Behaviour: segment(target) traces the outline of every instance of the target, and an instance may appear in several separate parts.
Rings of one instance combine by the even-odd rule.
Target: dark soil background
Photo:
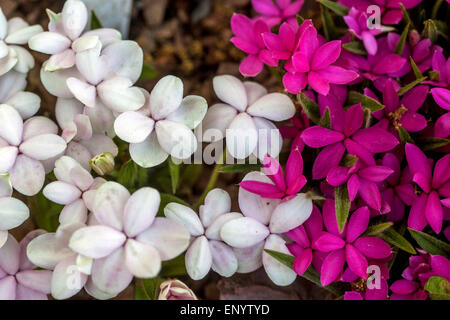
[[[205,97],[210,105],[218,101],[212,89],[212,78],[218,74],[231,74],[239,76],[238,65],[244,55],[229,42],[232,35],[230,28],[230,18],[234,12],[243,13],[249,16],[255,15],[248,0],[134,0],[129,39],[137,41],[144,50],[146,63],[154,67],[158,74],[155,79],[137,84],[150,91],[158,79],[167,74],[173,74],[183,79],[185,94],[197,94]],[[222,278],[213,272],[201,281],[191,281],[188,276],[179,278],[188,284],[201,299],[334,299],[333,295],[300,277],[292,285],[282,288],[273,284],[262,268],[251,274],[237,274],[230,278]],[[40,24],[47,30],[48,19],[44,9],[49,8],[55,12],[61,12],[64,0],[0,0],[0,5],[7,18],[19,16],[31,24]],[[28,90],[39,94],[42,100],[40,113],[52,118],[56,99],[47,92],[40,83],[39,69],[48,56],[32,52],[36,61],[36,67],[28,74]],[[283,90],[280,81],[265,69],[255,80],[264,85],[270,92]],[[236,175],[220,176],[218,186],[228,190],[236,207],[237,199]],[[315,0],[306,0],[301,13],[303,17],[313,18],[317,27],[320,27],[319,17],[320,13]],[[192,203],[198,198],[208,181],[209,172],[203,172],[202,177],[190,192],[186,200]],[[12,232],[19,241],[29,231],[35,228],[31,219]],[[115,299],[134,299],[134,286],[131,286]],[[90,299],[86,293],[80,293],[74,299]]]

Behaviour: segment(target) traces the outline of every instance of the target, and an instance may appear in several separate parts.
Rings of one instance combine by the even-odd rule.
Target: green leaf
[[[379,102],[374,99],[360,93],[356,91],[350,91],[348,95],[349,104],[352,105],[356,104],[361,103],[362,107],[365,108],[369,109],[371,112],[375,112],[379,110],[382,110],[385,106]]]
[[[412,27],[414,27],[414,25],[412,20],[410,16],[408,11],[407,10],[404,6],[403,3],[400,3],[400,5],[403,15],[403,20],[404,20],[406,24],[408,24]]]
[[[437,41],[438,36],[438,32],[437,27],[434,21],[435,20],[429,19],[424,22],[424,27],[421,35],[423,39],[424,38],[429,38],[433,44],[434,43]]]
[[[226,165],[221,167],[218,171],[218,172],[223,173],[240,173],[245,172],[258,171],[262,168],[262,164],[233,164],[231,165]]]
[[[424,288],[430,295],[431,300],[450,300],[450,286],[449,282],[445,279],[441,277],[437,276],[433,276],[428,279],[428,280]]]
[[[408,23],[403,31],[399,40],[393,52],[399,55],[402,55],[406,41],[408,35],[410,24],[411,23]]]
[[[341,160],[340,165],[343,166],[347,167],[351,167],[358,161],[358,157],[356,157],[350,154],[346,153]]]
[[[341,46],[348,51],[349,51],[356,54],[363,55],[367,54],[367,53],[361,41],[351,41],[353,42],[346,43]]]
[[[291,269],[293,269],[293,263],[295,259],[295,257],[289,254],[282,253],[277,251],[266,249],[264,249],[264,251],[287,267]]]
[[[320,118],[319,125],[325,128],[331,129],[331,120],[330,111],[329,107],[326,107],[326,109],[322,117]]]
[[[91,24],[90,29],[93,30],[102,28],[102,25],[99,19],[93,10],[91,12]]]
[[[398,132],[402,143],[414,143],[413,139],[412,138],[408,132],[401,126],[400,125],[396,127],[396,128]]]
[[[39,229],[43,229],[49,232],[55,232],[59,225],[59,215],[62,210],[64,206],[54,203],[47,199],[43,194],[42,189],[37,195],[28,198],[28,202],[32,217],[33,217],[36,224]]]
[[[323,5],[320,6],[323,29],[326,38],[329,42],[333,38],[335,27],[334,22],[329,12]]]
[[[401,96],[413,88],[417,85],[421,83],[423,81],[427,79],[427,77],[425,76],[420,78],[419,78],[403,87],[398,90],[400,91],[397,91],[398,95]]]
[[[420,247],[429,253],[433,255],[440,255],[446,257],[448,260],[450,257],[450,245],[428,234],[415,230],[408,228],[408,230],[413,238],[414,238]]]
[[[327,0],[319,0],[320,3],[335,13],[340,16],[344,16],[348,15],[349,9],[346,7],[335,2]]]
[[[185,168],[183,172],[181,180],[183,184],[183,186],[192,187],[197,181],[201,174],[203,167],[202,165],[198,164],[192,164],[188,166],[185,166]]]
[[[175,277],[180,276],[188,274],[187,273],[185,265],[185,255],[183,254],[171,260],[162,262],[162,266],[160,274],[161,277]]]
[[[320,120],[320,111],[318,105],[313,101],[307,97],[304,93],[300,92],[297,96],[297,100],[300,104],[303,110],[307,115],[315,124],[319,124]]]
[[[135,287],[135,300],[150,300],[144,289],[142,285],[136,284]]]
[[[421,72],[418,68],[415,62],[411,56],[410,57],[410,63],[414,72],[414,73],[416,77],[416,79],[423,78],[423,74]]]
[[[348,193],[347,184],[346,184],[336,187],[335,188],[335,207],[337,222],[339,229],[340,232],[342,232],[345,226],[349,213],[351,204]]]
[[[450,139],[441,138],[433,137],[428,137],[430,138],[426,138],[421,141],[423,150],[431,150],[439,148],[445,146],[450,143]]]
[[[416,254],[416,252],[414,248],[408,240],[407,240],[399,233],[393,228],[388,228],[383,232],[379,234],[375,235],[378,237],[384,240],[388,243],[402,250],[412,254]]]
[[[127,188],[128,189],[133,189],[135,186],[138,176],[138,167],[136,163],[132,160],[131,159],[129,160],[123,164],[119,171],[117,179],[117,182],[121,184]]]
[[[437,0],[434,5],[432,9],[432,11],[431,18],[434,19],[436,18],[438,12],[440,7],[442,4],[444,0]]]
[[[160,206],[157,215],[161,217],[164,216],[164,211],[163,211],[166,205],[171,202],[175,202],[189,207],[191,206],[185,201],[173,195],[165,193],[161,193],[160,195],[161,199]]]
[[[297,14],[296,17],[296,18],[298,25],[301,25],[305,20],[302,16]]]
[[[144,62],[143,67],[139,81],[147,81],[155,78],[158,74],[154,68]]]
[[[169,169],[171,180],[172,189],[172,193],[175,194],[178,186],[180,175],[180,165],[174,163],[171,157],[169,157],[168,161]]]
[[[363,236],[374,236],[384,232],[385,231],[393,226],[393,223],[391,222],[384,222],[386,223],[382,223],[370,226],[367,229],[364,233]]]
[[[159,288],[160,284],[165,280],[159,277],[155,277],[157,278],[147,279],[141,279],[141,284],[140,286],[136,286],[135,299],[138,300],[157,300],[158,296]],[[140,289],[139,290],[136,288],[140,287]]]

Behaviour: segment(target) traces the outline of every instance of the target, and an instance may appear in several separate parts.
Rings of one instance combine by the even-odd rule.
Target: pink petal
[[[300,150],[296,149],[295,149],[293,150],[292,150],[290,155],[286,164],[286,183],[289,188],[292,189],[291,185],[292,187],[297,182],[299,177],[302,175],[303,169],[303,161]],[[298,189],[297,192],[299,191]]]
[[[395,171],[390,168],[382,166],[373,166],[365,168],[364,168],[359,171],[358,174],[360,177],[373,182],[381,182],[388,178],[388,177]]]
[[[401,120],[399,121],[400,123],[406,131],[411,132],[417,132],[422,130],[426,128],[427,124],[428,124],[426,119],[423,115],[416,113],[411,112],[407,112],[407,113],[403,115]]]
[[[329,93],[330,89],[329,81],[320,74],[317,72],[312,71],[308,73],[308,83],[312,88],[312,89],[321,94],[326,96]],[[329,74],[325,74],[326,77]]]
[[[439,234],[442,228],[443,218],[443,210],[442,206],[440,202],[439,196],[436,191],[432,191],[429,195],[426,203],[425,214],[426,219],[435,233]]]
[[[406,63],[406,59],[396,54],[388,54],[378,61],[372,70],[375,74],[387,74],[396,72],[400,70]]]
[[[364,255],[368,258],[375,259],[382,259],[386,258],[390,255],[392,251],[389,245],[383,240],[379,238],[375,237],[361,237],[354,242],[354,246]]]
[[[405,280],[401,279],[403,280],[398,280],[393,283],[390,288],[393,293],[401,295],[408,295],[413,293],[417,290],[419,286],[417,282],[413,281]]]
[[[333,63],[337,60],[340,55],[341,49],[341,40],[335,40],[326,43],[319,47],[315,53],[312,59],[311,66],[312,70],[320,70],[325,68]]]
[[[245,76],[252,77],[257,75],[262,71],[264,64],[259,60],[258,56],[254,55],[250,55],[244,59],[240,64],[239,69],[240,73]]]
[[[309,248],[305,250],[298,256],[296,258],[294,261],[293,268],[295,272],[299,275],[301,275],[307,270],[310,265],[312,261],[312,250]]]
[[[363,123],[363,116],[364,118],[363,110],[360,104],[358,104],[353,106],[346,110],[345,115],[344,134],[349,137],[350,136],[355,133],[358,129],[360,129]]]
[[[432,183],[432,188],[437,189],[443,184],[450,179],[450,155],[446,155],[437,161],[434,169]]]
[[[313,179],[317,180],[322,179],[326,177],[330,169],[339,165],[340,162],[345,151],[345,146],[341,143],[335,143],[327,146],[319,153],[315,160],[313,165],[312,172]]]
[[[373,127],[360,130],[352,136],[352,139],[363,146],[368,150],[373,153],[377,153],[389,151],[399,144],[399,141],[390,133],[382,129]]]
[[[338,228],[336,215],[335,208],[335,204],[334,200],[330,199],[326,199],[324,203],[322,209],[323,221],[327,231],[337,236],[343,236],[345,230],[341,233]]]
[[[300,52],[296,52],[292,57],[292,64],[294,68],[295,72],[305,73],[306,72],[310,71],[309,61],[307,56],[304,53]]]
[[[256,11],[261,14],[265,15],[274,16],[279,15],[279,10],[272,0],[252,0],[252,5],[255,10]]]
[[[284,196],[284,192],[280,191],[277,187],[271,184],[257,181],[253,181],[247,180],[248,181],[243,181],[238,185],[241,187],[245,190],[259,195],[264,198],[273,199],[278,199]]]
[[[303,90],[305,87],[307,83],[307,75],[304,73],[295,73],[287,72],[283,77],[283,84],[285,88],[289,93],[296,94]]]
[[[320,279],[322,286],[326,286],[335,281],[339,278],[342,272],[345,261],[345,254],[343,249],[329,253],[323,262],[320,272]]]
[[[353,246],[351,244],[347,244],[345,247],[345,254],[347,263],[352,272],[353,272],[361,278],[366,279],[367,277],[367,270],[368,264],[367,260],[361,252]]]
[[[418,85],[406,93],[402,98],[400,104],[405,106],[408,110],[412,112],[416,112],[424,103],[429,91],[429,87],[427,86],[422,85]]]
[[[334,84],[346,84],[358,78],[358,74],[356,72],[349,70],[347,70],[341,67],[335,66],[328,66],[327,68],[317,71],[320,77],[324,79],[328,82]]]
[[[315,240],[313,245],[314,249],[324,252],[328,252],[333,251],[340,249],[342,249],[345,245],[345,241],[343,240],[339,237],[330,233],[324,232],[323,232],[321,236],[320,236]]]
[[[331,168],[331,169],[328,173],[326,181],[332,186],[336,187],[341,185],[345,183],[347,181],[349,174],[349,170],[347,167],[337,166],[333,168]]]
[[[378,211],[381,210],[381,196],[378,187],[375,183],[365,179],[359,179],[360,184],[359,187],[359,193],[362,199],[366,202],[368,206]]]
[[[353,243],[367,228],[369,224],[370,214],[370,210],[366,207],[361,207],[354,212],[349,219],[347,229],[346,235],[346,239],[348,243]]]
[[[350,201],[354,201],[359,190],[360,182],[358,176],[355,174],[353,174],[349,179],[347,183],[347,187]]]
[[[313,148],[320,148],[343,140],[344,136],[342,133],[328,129],[318,126],[314,126],[304,130],[301,136],[305,144]]]
[[[420,148],[412,144],[408,143],[405,146],[406,159],[407,159],[410,169],[413,174],[421,173],[424,178],[426,183],[429,184],[431,183],[431,166],[428,159],[424,153],[422,152]]]
[[[426,193],[423,193],[413,202],[408,219],[408,227],[415,230],[422,231],[425,227],[427,225],[427,221],[425,217],[425,213],[428,196]]]
[[[306,28],[303,32],[299,40],[298,47],[303,54],[307,57],[308,61],[312,61],[311,60],[316,51],[318,47],[317,31],[314,27],[314,26],[311,25],[306,27]]]
[[[264,170],[266,175],[274,182],[276,186],[279,191],[285,190],[286,186],[286,184],[284,180],[283,170],[280,164],[277,160],[273,158],[269,155],[266,155],[264,159]]]

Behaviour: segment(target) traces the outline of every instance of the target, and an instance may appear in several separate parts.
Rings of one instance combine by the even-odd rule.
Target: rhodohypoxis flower
[[[450,208],[450,169],[450,155],[446,155],[436,162],[433,170],[433,161],[427,157],[418,147],[409,143],[405,145],[406,157],[413,177],[413,181],[424,191],[413,203],[408,220],[408,227],[421,231],[429,224],[433,231],[437,233],[441,231],[444,218],[444,210],[449,210],[442,207]]]
[[[385,130],[376,127],[362,128],[363,124],[363,110],[360,104],[351,107],[345,111],[342,107],[334,109],[334,124],[332,123],[332,129],[316,126],[309,127],[303,132],[302,137],[306,145],[315,148],[325,147],[319,154],[314,163],[312,171],[313,179],[322,179],[326,177],[331,169],[339,165],[346,149],[348,153],[356,156],[368,165],[376,165],[372,154],[389,151],[394,148],[399,142],[394,136]]]
[[[54,202],[65,206],[60,215],[60,220],[63,216],[65,220],[70,221],[77,217],[87,217],[88,208],[92,208],[96,190],[102,183],[107,181],[100,177],[94,179],[89,172],[85,169],[75,160],[67,156],[63,156],[55,162],[54,174],[58,180],[46,185],[43,191],[45,197]]]
[[[12,235],[8,235],[7,241],[0,249],[0,300],[47,300],[47,296],[50,292],[50,283],[52,272],[47,270],[34,270],[35,266],[29,261],[26,255],[26,247],[30,240],[44,231],[42,230],[34,230],[27,235],[19,244]]]
[[[5,244],[8,238],[8,230],[15,228],[22,224],[29,216],[29,210],[27,206],[21,201],[12,197],[12,187],[8,175],[0,174],[0,248]]]
[[[130,155],[134,161],[143,167],[153,167],[165,161],[169,155],[179,159],[185,159],[191,156],[197,149],[197,139],[191,130],[196,128],[201,122],[205,116],[207,108],[207,102],[203,97],[192,95],[183,98],[183,82],[176,76],[164,76],[154,87],[144,108],[136,112],[131,111],[122,113],[115,121],[114,128],[118,137],[130,143]]]
[[[309,118],[305,113],[301,112],[298,116],[294,116],[293,118],[289,119],[289,122],[292,123],[292,126],[288,126],[286,125],[278,127],[281,135],[284,139],[292,139],[291,146],[291,150],[298,149],[301,153],[304,148],[304,143],[302,139],[301,140],[301,135],[306,128],[309,127]]]
[[[174,202],[167,204],[164,209],[164,213],[166,217],[184,226],[189,232],[194,239],[191,243],[186,253],[185,260],[186,269],[189,276],[195,280],[199,280],[203,278],[207,275],[211,268],[223,277],[230,277],[238,270],[238,261],[231,247],[224,243],[220,236],[220,230],[223,224],[230,220],[242,217],[242,213],[230,212],[231,206],[231,200],[227,192],[217,188],[210,191],[205,198],[205,204],[200,207],[200,218],[191,208]]]
[[[390,168],[394,171],[382,182],[380,189],[381,189],[381,198],[388,203],[391,209],[388,215],[390,221],[397,222],[404,218],[405,210],[405,206],[411,206],[414,201],[417,197],[412,182],[412,175],[408,167],[402,168],[399,159],[392,153],[386,153],[383,157],[381,161],[382,166]]]
[[[403,14],[401,10],[400,3],[404,5],[407,10],[413,8],[423,1],[421,0],[339,0],[338,2],[348,7],[348,8],[355,7],[364,12],[373,13],[373,11],[367,12],[369,6],[376,5],[380,9],[381,17],[381,22],[384,24],[395,24],[399,23],[403,16]]]
[[[43,32],[34,36],[29,39],[29,47],[33,50],[48,54],[52,55],[45,66],[45,70],[50,72],[73,67],[76,62],[76,53],[87,49],[91,49],[96,46],[96,41],[100,40],[104,46],[121,39],[120,33],[116,30],[103,28],[90,31],[82,34],[88,22],[88,11],[86,6],[81,0],[67,0],[64,4],[62,12],[57,14],[47,8],[47,14],[49,19],[48,32]]]
[[[427,38],[422,39],[419,33],[415,30],[411,30],[409,34],[409,44],[411,48],[412,53],[412,57],[418,68],[422,73],[430,69],[432,65],[432,59],[436,50],[441,52],[444,50],[440,46],[432,44],[431,40]]]
[[[302,275],[309,267],[312,263],[315,269],[320,271],[323,260],[327,254],[316,250],[313,246],[314,241],[320,236],[323,229],[323,221],[322,216],[318,208],[314,205],[311,215],[304,224],[299,226],[296,228],[287,232],[286,235],[295,242],[287,244],[286,245],[290,252],[295,258],[293,265],[293,269],[298,275]]]
[[[295,272],[282,264],[263,249],[276,251],[289,254],[285,241],[280,235],[300,225],[308,219],[312,211],[312,201],[304,194],[299,194],[295,197],[287,201],[281,202],[277,199],[265,199],[256,194],[251,193],[239,187],[239,205],[244,217],[233,219],[224,223],[220,231],[220,235],[223,241],[234,248],[234,252],[238,260],[239,267],[237,272],[242,273],[252,272],[263,265],[270,279],[277,285],[284,286],[291,284],[296,278]],[[246,175],[243,180],[250,180],[271,183],[269,178],[259,172],[251,172]]]
[[[11,106],[3,104],[0,108],[0,173],[10,173],[12,185],[18,192],[28,196],[35,195],[42,187],[44,183],[46,170],[41,162],[62,154],[66,148],[66,143],[61,137],[57,135],[58,129],[57,125],[52,121],[45,117],[37,116],[29,119],[24,123],[18,111]]]
[[[359,76],[356,72],[348,70],[332,64],[339,58],[341,51],[341,40],[327,42],[319,46],[319,40],[316,29],[312,26],[307,26],[300,37],[298,45],[299,50],[292,56],[292,64],[286,64],[284,68],[288,71],[283,77],[283,83],[287,91],[291,93],[296,94],[301,91],[309,84],[313,90],[326,96],[330,90],[330,84],[345,84],[354,80]]]
[[[294,198],[307,182],[306,177],[302,174],[303,170],[303,160],[300,151],[297,149],[293,149],[290,154],[285,168],[286,174],[284,176],[282,167],[278,161],[268,155],[264,158],[264,170],[266,175],[271,179],[273,183],[266,183],[258,181],[245,180],[240,183],[240,187],[248,191],[259,195],[263,198],[274,199],[282,199],[286,201]]]
[[[213,82],[214,90],[219,99],[224,102],[216,104],[210,107],[202,123],[203,133],[203,141],[209,142],[221,140],[226,136],[227,148],[230,155],[237,159],[245,159],[252,153],[262,160],[267,153],[276,158],[281,150],[282,139],[278,130],[271,121],[282,121],[292,118],[295,113],[295,106],[287,95],[279,93],[272,93],[268,94],[265,88],[254,82],[243,82],[231,75],[214,76]]]
[[[360,11],[353,7],[352,7],[349,12],[347,16],[343,17],[348,27],[350,32],[355,35],[358,39],[362,40],[367,51],[371,55],[376,55],[378,48],[377,42],[375,36],[379,35],[382,32],[381,25],[380,28],[375,27],[369,28],[368,25],[368,19],[366,11]]]
[[[35,66],[35,62],[33,56],[24,48],[19,45],[26,45],[31,37],[43,31],[42,27],[38,25],[29,26],[27,22],[21,18],[17,17],[7,20],[1,8],[0,9],[0,75],[4,75],[9,71],[14,68],[14,70],[22,73],[26,73]]]
[[[266,48],[263,39],[262,34],[271,30],[263,20],[252,20],[244,15],[234,13],[231,19],[231,26],[234,36],[230,40],[235,46],[249,55],[240,63],[239,70],[244,76],[256,76],[262,71],[264,64],[271,66],[278,66],[278,60],[272,57],[271,53]]]
[[[418,110],[424,103],[428,94],[429,88],[428,86],[420,85],[415,87],[410,90],[400,98],[395,87],[396,87],[395,81],[389,78],[385,83],[383,91],[383,98],[382,102],[385,107],[381,110],[374,112],[373,115],[380,121],[377,126],[387,129],[391,126],[395,128],[402,127],[409,132],[417,132],[423,130],[427,125],[427,121],[423,115],[417,113]],[[364,94],[376,100],[378,100],[377,96],[369,89],[365,88]]]
[[[145,187],[138,190],[131,195],[126,188],[115,182],[106,182],[97,189],[93,203],[92,212],[99,224],[80,228],[73,233],[69,241],[69,248],[77,253],[94,260],[91,273],[92,282],[100,290],[108,294],[115,295],[125,289],[131,282],[134,276],[141,278],[153,278],[159,273],[162,261],[173,259],[185,250],[189,244],[190,235],[184,227],[169,219],[155,217],[160,204],[160,196],[158,191],[149,187]]]
[[[405,279],[398,280],[393,283],[390,288],[392,292],[391,296],[391,300],[426,300],[428,297],[428,292],[424,288],[428,280],[432,276],[438,276],[450,281],[450,261],[444,257],[439,255],[431,255],[422,250],[418,250],[419,255],[409,257],[409,266],[403,271],[402,276]]]
[[[442,88],[435,88],[431,89],[431,93],[436,103],[441,107],[446,110],[450,110],[450,73],[449,69],[450,63],[450,58],[446,59],[442,52],[437,49],[434,53],[432,60],[433,71],[439,72],[439,81],[432,83]]]
[[[336,281],[341,277],[345,263],[353,273],[363,279],[367,278],[368,259],[383,259],[388,257],[391,253],[391,247],[383,240],[376,237],[365,237],[361,236],[367,228],[369,224],[370,213],[368,207],[361,207],[352,213],[342,234],[338,229],[334,201],[327,199],[324,204],[323,209],[323,217],[326,228],[328,232],[323,232],[314,242],[313,247],[322,252],[329,252],[323,263],[320,270],[321,278],[321,282],[324,286]]]
[[[252,0],[252,4],[255,11],[262,15],[257,18],[264,20],[269,27],[277,25],[284,21],[296,26],[297,24],[296,16],[303,6],[304,0],[274,0]]]
[[[157,300],[198,300],[194,292],[185,284],[179,280],[167,280],[160,284],[160,292]]]

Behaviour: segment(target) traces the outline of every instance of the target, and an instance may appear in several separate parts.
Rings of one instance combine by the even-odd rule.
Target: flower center
[[[404,105],[401,105],[399,108],[394,111],[389,113],[388,116],[393,125],[397,128],[402,125],[398,122],[401,120],[403,116],[408,110]]]

